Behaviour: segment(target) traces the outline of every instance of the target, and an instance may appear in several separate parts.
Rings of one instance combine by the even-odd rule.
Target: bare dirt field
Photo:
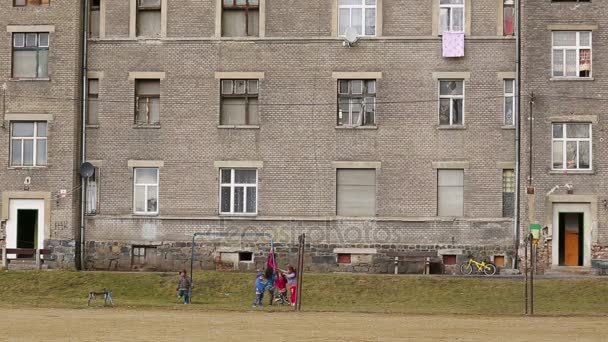
[[[258,341],[419,341],[606,341],[608,332],[607,317],[501,317],[461,316],[434,316],[346,313],[289,313],[168,310],[159,311],[99,308],[78,310],[72,309],[16,309],[0,308],[0,340],[15,341]]]

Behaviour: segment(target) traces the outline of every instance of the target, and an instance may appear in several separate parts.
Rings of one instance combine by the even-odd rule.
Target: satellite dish
[[[94,167],[91,163],[87,162],[85,162],[81,164],[80,169],[80,173],[82,177],[86,178],[91,177],[94,173]]]
[[[351,46],[358,41],[358,33],[356,29],[350,26],[345,30],[344,37],[346,45]]]

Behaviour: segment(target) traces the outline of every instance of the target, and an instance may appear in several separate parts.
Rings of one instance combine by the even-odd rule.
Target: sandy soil
[[[187,311],[173,310],[158,311],[99,308],[78,310],[66,309],[11,309],[1,308],[0,313],[0,340],[15,341],[264,341],[474,341],[606,341],[608,332],[607,317],[498,317],[488,318],[472,316],[423,316],[345,313],[290,313]]]

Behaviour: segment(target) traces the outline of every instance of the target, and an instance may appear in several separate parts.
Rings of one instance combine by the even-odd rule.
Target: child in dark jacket
[[[259,272],[256,275],[255,288],[256,294],[252,307],[263,306],[263,298],[266,287],[267,282],[265,281],[263,273]]]

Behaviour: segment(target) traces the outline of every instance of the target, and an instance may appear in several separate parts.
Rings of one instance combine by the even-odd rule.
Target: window
[[[159,212],[158,207],[159,191],[159,170],[156,168],[134,168],[134,213],[139,214],[156,214]]]
[[[344,253],[340,253],[337,257],[337,262],[340,264],[350,264],[351,262],[351,254]]]
[[[463,216],[464,202],[464,170],[460,169],[437,169],[438,179],[438,216]]]
[[[591,124],[584,123],[560,124],[552,124],[553,134],[553,142],[552,153],[553,157],[552,168],[558,170],[590,170],[592,165]]]
[[[339,35],[344,35],[348,27],[351,27],[356,30],[357,34],[361,36],[375,36],[376,32],[376,4],[377,0],[339,0]]]
[[[23,167],[47,166],[47,122],[13,122],[11,126],[11,166]]]
[[[88,92],[87,125],[98,125],[98,103],[99,83],[98,79],[88,79]]]
[[[376,169],[337,169],[337,215],[342,216],[376,216]]]
[[[13,33],[13,77],[18,78],[44,78],[48,77],[49,38],[49,33]]]
[[[86,213],[89,215],[93,215],[97,214],[98,210],[98,195],[99,183],[100,179],[99,168],[94,168],[94,172],[92,176],[88,177],[86,180]]]
[[[465,9],[464,0],[440,0],[439,13],[440,33],[447,31],[448,32],[464,32],[465,14]]]
[[[156,265],[157,261],[156,254],[157,256],[157,248],[149,246],[132,246],[132,266]]]
[[[591,32],[554,31],[553,34],[553,40],[552,44],[553,48],[553,77],[591,77],[591,67],[592,39]]]
[[[100,27],[100,0],[90,0],[90,5],[89,28],[89,37],[99,37]]]
[[[591,0],[552,0],[552,2],[591,2]]]
[[[337,125],[342,126],[349,126],[353,127],[360,126],[375,126],[376,80],[338,80],[338,98],[339,104]]]
[[[503,172],[503,217],[514,217],[515,199],[515,171],[512,169],[504,169]]]
[[[140,125],[160,125],[160,80],[136,80],[136,97],[135,101],[136,105],[135,116],[135,124]]]
[[[253,254],[252,252],[239,252],[238,254],[239,262],[252,262],[254,261]]]
[[[464,107],[464,82],[461,80],[441,80],[439,85],[440,89],[439,118],[440,125],[452,126],[453,125],[463,125]]]
[[[257,37],[259,34],[259,0],[223,0],[222,21],[222,37]]]
[[[160,37],[161,33],[161,0],[138,0],[137,4],[136,35],[139,37]]]
[[[505,126],[512,126],[515,124],[514,117],[514,103],[515,83],[513,79],[504,80],[504,122],[503,122]]]
[[[16,7],[33,6],[50,5],[50,0],[14,0],[14,6]]]
[[[220,169],[221,180],[220,191],[220,214],[257,214],[257,170],[253,169]]]
[[[442,257],[444,266],[445,265],[456,265],[457,263],[457,256],[455,255],[443,255]]]
[[[259,125],[258,101],[259,80],[221,80],[221,112],[220,125]]]
[[[503,36],[510,36],[514,35],[515,13],[515,8],[514,4],[515,0],[503,0]]]

